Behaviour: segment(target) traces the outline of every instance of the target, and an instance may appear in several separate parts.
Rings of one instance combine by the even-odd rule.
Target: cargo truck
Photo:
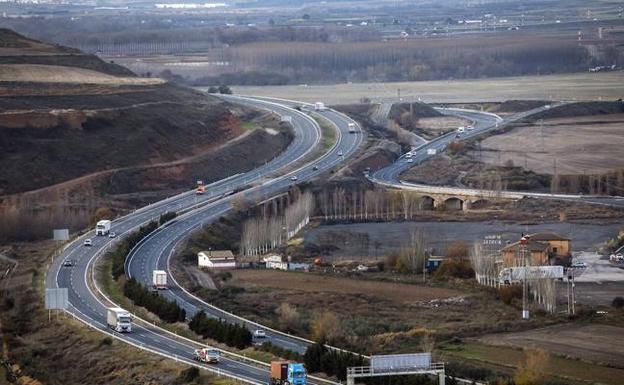
[[[316,111],[325,111],[326,109],[326,108],[323,102],[316,102],[314,105],[315,112]]]
[[[167,275],[166,271],[160,270],[153,270],[153,287],[158,290],[167,289]]]
[[[111,227],[111,221],[109,220],[101,220],[97,222],[96,227],[96,236],[104,236],[109,234]]]
[[[200,362],[209,363],[215,363],[213,364],[219,363],[220,359],[220,351],[215,349],[205,348],[200,349],[194,349],[194,359]]]
[[[305,366],[301,363],[297,363],[286,361],[272,361],[270,375],[271,373],[270,385],[306,385],[306,373]]]
[[[125,310],[121,308],[107,308],[107,321],[108,327],[120,333],[124,332],[128,333],[132,331],[131,323],[132,321],[132,317],[130,313]]]

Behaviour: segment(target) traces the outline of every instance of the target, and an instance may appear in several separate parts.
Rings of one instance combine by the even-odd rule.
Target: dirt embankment
[[[48,312],[43,309],[43,283],[46,266],[55,247],[52,241],[10,245],[6,254],[19,263],[8,277],[0,277],[0,293],[2,300],[0,307],[0,334],[2,338],[1,357],[8,360],[10,369],[7,373],[7,379],[16,378],[18,384],[135,384],[174,384],[189,383],[183,380],[188,366],[145,352],[113,339],[91,329],[67,315],[53,312],[51,320],[48,320]],[[195,384],[214,384],[217,379],[203,372]]]

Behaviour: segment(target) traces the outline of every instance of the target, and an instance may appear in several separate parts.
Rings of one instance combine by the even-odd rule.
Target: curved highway
[[[456,116],[472,121],[474,129],[468,130],[461,134],[453,131],[437,138],[411,151],[411,163],[405,154],[398,158],[394,163],[371,174],[368,178],[372,182],[389,187],[401,189],[407,189],[427,193],[433,193],[467,195],[498,196],[516,199],[528,197],[562,200],[579,201],[587,203],[620,207],[624,207],[624,197],[604,196],[592,196],[515,191],[491,191],[442,186],[434,186],[404,182],[400,180],[400,175],[405,171],[423,162],[427,159],[445,150],[448,145],[456,139],[470,139],[486,132],[497,130],[508,124],[519,121],[529,116],[536,114],[565,103],[547,105],[503,118],[493,114],[479,111],[449,108],[437,108],[443,114]]]
[[[196,363],[191,358],[193,349],[202,345],[190,340],[178,337],[160,328],[141,321],[134,322],[133,333],[112,333],[106,326],[106,307],[111,306],[110,301],[106,300],[93,279],[95,261],[119,239],[163,213],[170,211],[185,213],[167,224],[144,244],[149,247],[160,242],[159,248],[173,247],[173,243],[163,244],[168,240],[175,239],[191,229],[216,218],[229,210],[234,191],[244,189],[245,193],[252,192],[258,196],[269,196],[287,188],[291,185],[290,177],[296,174],[300,180],[306,180],[336,165],[355,152],[361,141],[361,135],[338,135],[338,140],[331,152],[317,160],[318,170],[313,170],[311,165],[278,177],[273,176],[312,152],[321,139],[320,127],[309,116],[282,104],[263,100],[229,96],[227,100],[272,111],[282,116],[287,115],[291,117],[295,136],[292,142],[284,152],[265,165],[249,172],[231,177],[208,185],[206,194],[198,196],[192,190],[142,208],[113,222],[112,229],[119,237],[115,239],[94,236],[94,230],[85,233],[66,246],[58,257],[53,260],[46,276],[46,288],[68,288],[68,312],[81,321],[100,331],[107,333],[120,340],[157,354],[172,358],[250,383],[266,383],[268,376],[267,368],[227,354],[215,368]],[[346,123],[352,121],[342,115],[327,110],[324,115],[335,116],[341,133],[346,133]],[[127,268],[142,271],[140,266],[151,262],[136,256]],[[93,243],[91,247],[82,246],[85,238],[91,238]],[[62,266],[67,259],[75,262],[73,267]],[[161,253],[154,263],[161,265]],[[345,156],[337,156],[337,151],[342,151]]]
[[[169,273],[169,258],[178,244],[188,237],[192,229],[219,218],[230,209],[230,198],[223,198],[217,203],[210,205],[204,210],[199,210],[173,221],[167,226],[152,234],[132,251],[127,261],[126,270],[129,276],[134,278],[146,285],[152,284],[152,270],[163,270],[168,271],[169,290],[161,291],[161,295],[176,301],[184,307],[189,317],[201,310],[214,317],[241,324],[245,324],[250,330],[261,328],[266,331],[267,336],[272,344],[291,350],[304,353],[310,341],[283,333],[249,321],[215,307],[203,301],[182,288]],[[362,134],[348,134],[348,123],[354,122],[345,116],[331,110],[315,112],[325,117],[336,125],[339,129],[339,140],[337,145],[311,165],[287,174],[287,177],[296,175],[299,180],[307,180],[322,172],[329,170],[345,157],[349,157],[358,147],[362,140]],[[262,199],[270,197],[288,188],[293,182],[288,178],[281,178],[276,180],[266,181],[262,186]]]

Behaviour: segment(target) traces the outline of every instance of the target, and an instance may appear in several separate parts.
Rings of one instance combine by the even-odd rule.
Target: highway
[[[68,244],[59,256],[53,260],[46,276],[46,288],[67,288],[69,304],[67,311],[81,321],[100,331],[111,334],[116,338],[140,348],[229,376],[245,382],[257,384],[267,382],[268,370],[261,365],[228,355],[216,368],[198,364],[192,360],[192,350],[201,345],[189,340],[180,338],[160,328],[135,319],[132,333],[113,333],[106,327],[106,307],[111,305],[93,279],[96,261],[120,239],[143,224],[158,218],[160,214],[170,211],[184,213],[160,229],[144,243],[137,247],[127,265],[128,270],[142,280],[145,271],[150,271],[150,281],[152,268],[168,263],[164,257],[185,234],[204,223],[209,223],[230,210],[230,203],[237,195],[232,192],[243,188],[245,194],[252,194],[256,197],[269,197],[288,188],[292,183],[290,177],[296,174],[299,181],[305,181],[341,163],[355,152],[362,141],[361,134],[347,134],[347,124],[352,121],[343,115],[329,110],[318,113],[335,121],[339,130],[335,146],[326,154],[317,159],[313,164],[318,166],[318,170],[313,170],[311,163],[299,169],[281,173],[285,169],[312,153],[321,140],[321,131],[315,121],[305,114],[280,103],[265,100],[228,96],[229,101],[272,111],[282,116],[291,116],[294,133],[294,139],[287,149],[265,165],[243,174],[237,175],[208,185],[206,194],[197,196],[192,190],[142,208],[113,222],[112,230],[117,233],[118,238],[96,237],[93,231],[89,231]],[[182,304],[191,314],[203,304],[193,303],[189,297],[187,302]],[[148,259],[144,252],[154,247],[161,251]],[[82,246],[85,238],[93,239],[93,247]],[[65,260],[73,260],[75,264],[72,268],[62,266]],[[168,295],[184,296],[184,291],[171,290]],[[297,340],[283,337],[284,345]],[[344,156],[336,155],[341,150]],[[214,310],[206,308],[210,313]]]
[[[412,190],[424,193],[437,193],[450,195],[497,196],[514,199],[528,197],[580,202],[617,207],[624,207],[624,197],[557,194],[517,191],[493,191],[470,189],[458,187],[434,186],[404,182],[400,179],[400,175],[410,168],[422,163],[429,158],[445,150],[450,143],[455,140],[466,140],[488,132],[502,129],[505,125],[519,121],[527,117],[564,104],[565,102],[544,106],[502,118],[494,114],[473,110],[449,108],[436,108],[445,115],[451,115],[472,121],[474,129],[460,133],[453,131],[428,142],[412,151],[411,163],[405,153],[392,164],[370,174],[367,178],[374,183],[393,188]]]

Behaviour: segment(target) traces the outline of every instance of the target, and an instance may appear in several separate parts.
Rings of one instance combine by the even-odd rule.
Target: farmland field
[[[550,119],[544,121],[543,125],[537,124],[527,127],[518,127],[506,133],[489,137],[481,142],[481,154],[473,154],[486,163],[500,166],[511,160],[517,166],[522,166],[537,173],[552,174],[555,169],[561,174],[603,173],[624,167],[624,159],[621,155],[624,144],[624,114],[612,114],[614,115]]]
[[[270,270],[235,270],[233,274],[232,284],[244,286],[263,287],[284,290],[294,290],[302,292],[317,293],[322,292],[353,295],[360,294],[379,299],[401,302],[423,301],[435,299],[443,299],[461,295],[460,291],[442,288],[427,287],[405,284],[338,278],[315,274],[295,273]]]
[[[374,101],[380,99],[396,98],[398,89],[404,99],[420,98],[426,103],[455,103],[479,101],[484,102],[496,102],[515,99],[542,100],[596,100],[601,98],[605,100],[622,98],[622,84],[624,84],[624,72],[607,72],[605,73],[582,73],[559,75],[514,77],[462,80],[384,83],[348,83],[328,85],[266,86],[236,86],[231,88],[237,94],[289,98],[309,102],[321,100],[329,104],[343,104],[358,103],[362,97],[369,97]]]
[[[527,331],[483,336],[478,341],[489,344],[502,346],[525,347],[534,346],[544,348],[556,353],[592,362],[603,363],[620,368],[624,367],[624,329],[615,326],[591,324],[587,325],[580,325],[559,325]]]
[[[62,83],[96,84],[109,85],[149,85],[162,84],[164,80],[157,78],[146,78],[114,76],[91,70],[82,68],[50,65],[24,64],[2,64],[0,67],[0,82],[14,81],[25,82]]]

